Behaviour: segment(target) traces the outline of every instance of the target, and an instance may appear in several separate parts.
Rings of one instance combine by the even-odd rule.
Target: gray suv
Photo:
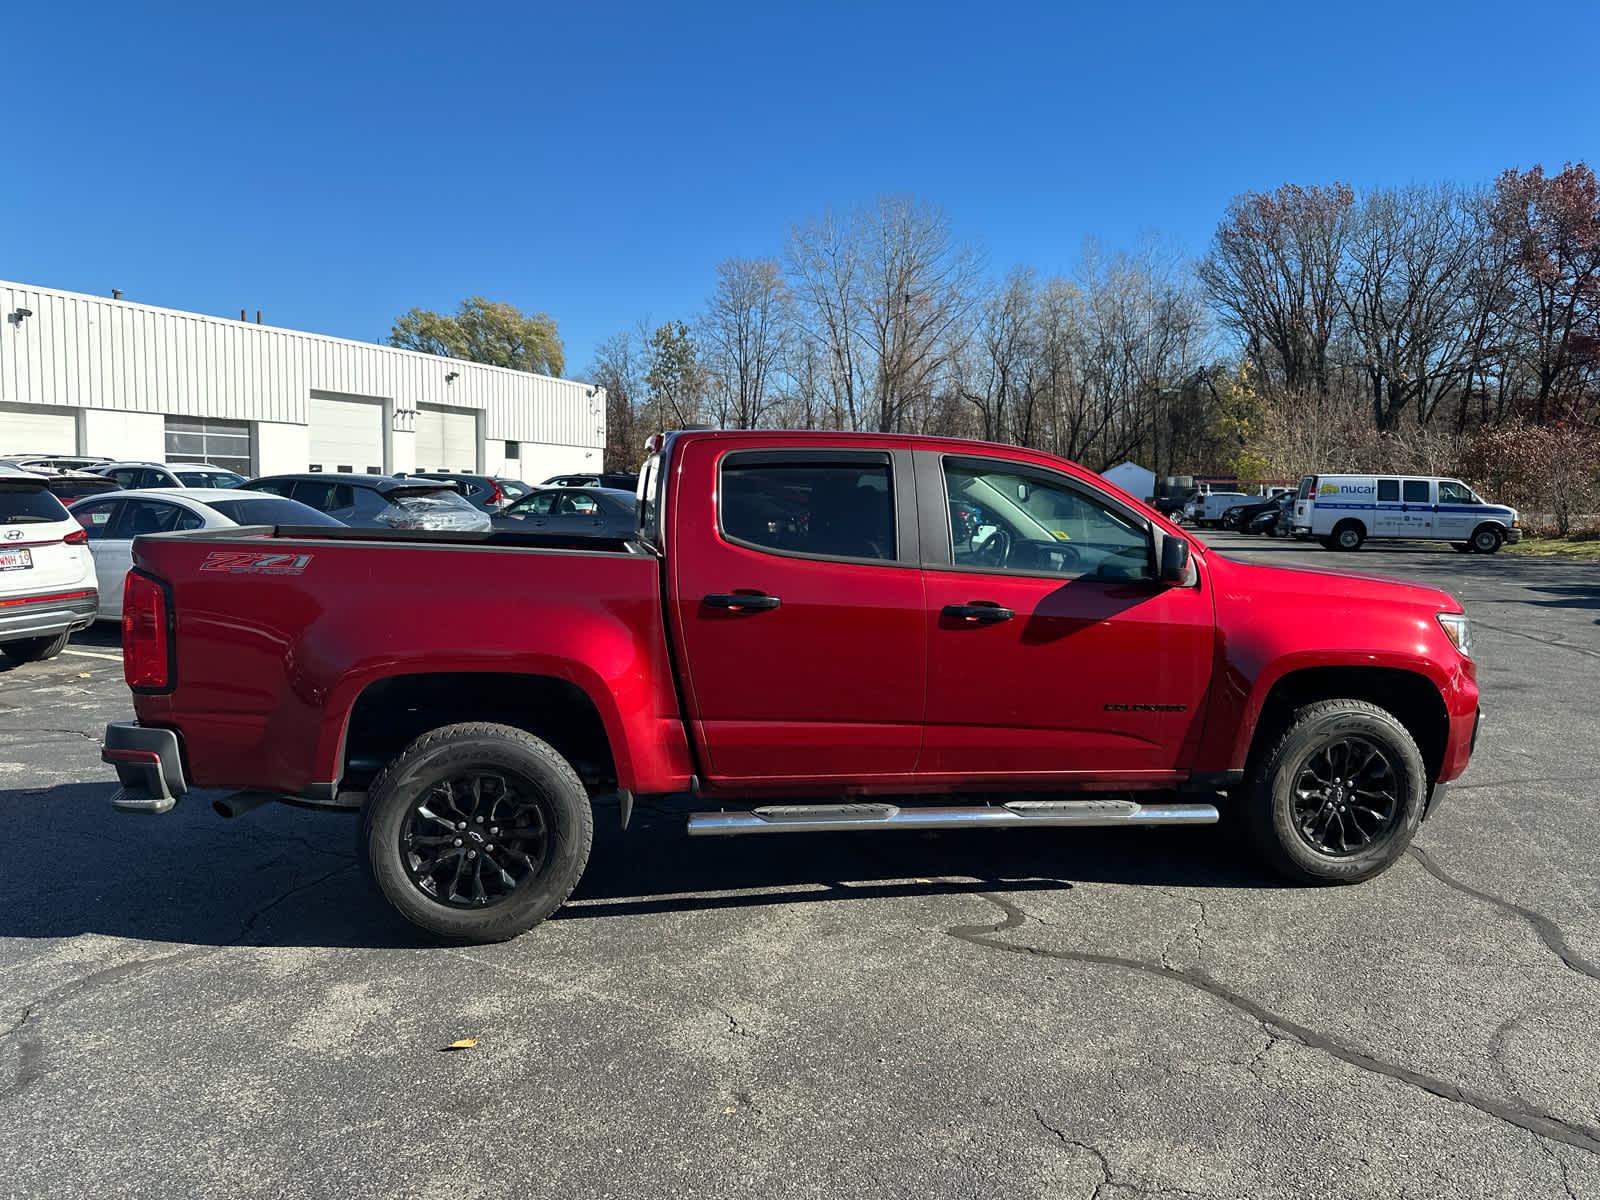
[[[244,489],[284,496],[310,506],[348,526],[397,529],[484,532],[491,530],[490,518],[462,497],[453,483],[426,479],[338,473],[308,473],[262,477],[239,485]]]

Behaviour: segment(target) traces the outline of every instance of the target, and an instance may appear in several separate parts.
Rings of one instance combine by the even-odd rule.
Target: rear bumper
[[[101,760],[114,766],[122,786],[112,799],[112,805],[120,811],[156,814],[168,812],[189,789],[182,765],[182,748],[177,731],[141,725],[136,722],[112,722],[106,727]]]
[[[38,637],[53,636],[86,628],[94,622],[98,606],[97,590],[91,587],[56,591],[33,596],[9,597],[0,600],[0,642]]]

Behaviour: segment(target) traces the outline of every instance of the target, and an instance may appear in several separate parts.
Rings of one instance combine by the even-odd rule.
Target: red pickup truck
[[[706,802],[687,819],[693,836],[978,827],[1009,829],[1210,823],[1233,809],[1270,865],[1299,882],[1357,881],[1378,874],[1403,852],[1442,785],[1465,769],[1478,727],[1478,696],[1466,617],[1452,596],[1430,588],[1328,571],[1245,565],[1204,546],[1134,498],[1068,461],[1015,447],[916,437],[774,432],[683,432],[654,439],[640,482],[637,538],[581,541],[526,534],[251,528],[141,537],[124,600],[124,656],[138,720],[109,726],[103,751],[124,784],[113,802],[124,811],[165,812],[191,787],[239,789],[215,804],[227,816],[270,800],[362,812],[362,854],[384,896],[412,923],[446,940],[503,940],[546,918],[572,893],[590,854],[594,798],[616,795],[625,827],[637,796],[689,793]]]

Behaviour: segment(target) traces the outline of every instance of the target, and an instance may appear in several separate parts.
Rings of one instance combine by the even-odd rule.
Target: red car
[[[240,789],[217,804],[228,815],[270,800],[361,811],[370,872],[389,901],[417,926],[447,940],[488,941],[516,935],[551,914],[576,886],[590,852],[593,798],[615,793],[625,826],[637,796],[690,792],[706,802],[687,827],[695,836],[978,827],[1201,824],[1236,808],[1268,863],[1297,882],[1369,879],[1399,858],[1444,785],[1465,769],[1478,725],[1478,693],[1466,619],[1454,598],[1433,588],[1326,571],[1245,565],[1204,547],[1142,503],[1070,462],[1016,447],[912,437],[768,432],[687,432],[658,439],[647,464],[636,538],[571,540],[534,534],[261,528],[141,537],[125,598],[125,663],[139,721],[110,725],[104,753],[125,785],[113,803],[124,810],[165,812],[191,787]]]

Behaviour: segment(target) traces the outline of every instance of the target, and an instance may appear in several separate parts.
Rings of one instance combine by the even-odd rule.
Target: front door
[[[992,459],[920,453],[923,509],[938,506],[943,542],[924,519],[927,592],[928,690],[926,726],[919,775],[1066,783],[1082,773],[1158,782],[1187,767],[1185,747],[1193,743],[1210,674],[1214,637],[1213,604],[1207,581],[1197,573],[1191,586],[1162,586],[1154,580],[1153,536],[1146,518],[1071,476]]]
[[[911,454],[906,449],[740,451],[709,440],[690,443],[674,470],[677,479],[670,556],[675,623],[682,637],[680,661],[694,730],[711,780],[745,785],[826,784],[831,777],[896,777],[912,772],[920,746],[925,680],[922,573],[918,564]]]
[[[1457,542],[1468,542],[1482,517],[1483,506],[1481,501],[1466,485],[1454,480],[1440,480],[1437,484],[1437,505],[1434,521],[1434,536]]]

